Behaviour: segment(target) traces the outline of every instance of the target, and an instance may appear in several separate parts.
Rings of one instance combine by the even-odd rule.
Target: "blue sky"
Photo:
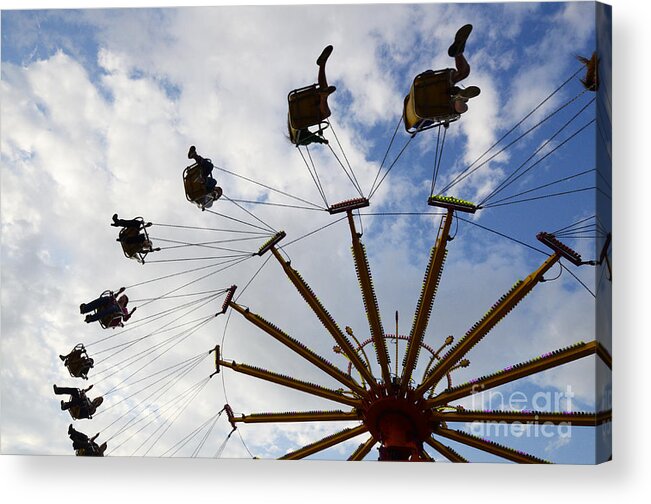
[[[589,55],[595,47],[593,4],[526,4],[169,9],[21,11],[2,12],[3,166],[2,201],[3,405],[3,453],[70,454],[65,418],[51,392],[51,383],[71,384],[56,356],[80,341],[102,347],[106,333],[79,320],[77,305],[107,288],[133,285],[131,299],[152,299],[202,275],[198,272],[138,286],[151,279],[183,272],[205,261],[138,265],[122,257],[108,222],[114,211],[127,218],[138,214],[156,223],[217,228],[234,222],[198,210],[185,201],[180,178],[190,143],[223,168],[318,203],[319,196],[298,153],[284,137],[287,91],[311,83],[316,75],[315,58],[328,42],[336,46],[327,71],[337,90],[331,100],[335,130],[365,192],[374,179],[400,116],[402,99],[416,73],[452,65],[445,52],[456,29],[467,21],[476,26],[466,48],[472,71],[465,84],[481,86],[482,94],[470,102],[470,109],[447,133],[438,188],[466,167],[579,68],[574,55]],[[525,276],[542,262],[544,255],[472,225],[477,223],[539,248],[534,234],[559,229],[594,215],[594,191],[484,210],[469,222],[458,223],[426,342],[437,348],[448,333],[460,337],[514,281]],[[460,382],[594,336],[594,298],[566,271],[557,281],[542,285],[469,355],[472,365],[454,375]],[[409,323],[438,223],[431,217],[365,215],[364,236],[387,332],[395,309],[401,313],[401,334]],[[285,250],[342,326],[350,325],[365,339],[365,321],[349,250],[350,237],[343,221]],[[557,145],[599,112],[575,78],[513,135],[517,135],[575,97],[576,101],[455,188],[453,195],[478,202],[585,105],[585,112],[546,148]],[[227,357],[326,383],[317,372],[288,354],[235,316],[218,318],[166,354],[144,376],[208,350],[225,335]],[[333,408],[325,402],[225,373],[224,388],[215,378],[169,432],[171,445],[230,402],[237,412]],[[271,261],[240,300],[343,366],[331,350],[332,343]],[[437,132],[431,130],[416,136],[373,198],[369,212],[426,212]],[[505,196],[595,168],[594,152],[599,133],[592,124],[521,179]],[[233,437],[223,456],[247,457],[247,448],[260,456],[276,456],[333,431],[331,426],[241,427],[246,446]],[[594,361],[587,359],[517,384],[526,395],[573,386],[576,410],[594,408]],[[591,463],[594,459],[593,430],[576,428],[568,441],[524,437],[503,442],[558,462]],[[325,212],[250,205],[255,215],[293,239],[333,221]],[[354,190],[327,149],[313,148],[313,154],[330,203],[356,196]],[[195,284],[193,292],[245,284],[264,262],[257,258]],[[216,173],[229,198],[289,203],[284,199],[228,174]],[[154,225],[150,234],[163,240],[200,241],[197,232]],[[130,398],[92,421],[79,421],[86,430],[109,429]],[[41,399],[36,413],[20,411],[16,383]],[[202,456],[211,456],[223,440],[229,426],[220,420]],[[212,209],[255,224],[252,216],[224,200]],[[137,315],[143,319],[180,302],[176,299],[144,305]],[[211,372],[209,359],[177,385],[186,388]],[[595,185],[595,171],[558,187],[568,191]],[[595,254],[592,240],[576,239],[569,243],[589,259]],[[594,291],[594,269],[572,270]],[[409,139],[400,126],[389,162]],[[19,314],[6,308],[17,302],[34,308]],[[129,336],[115,336],[114,343],[149,331],[135,328]],[[179,258],[176,250],[164,250],[160,259]],[[345,450],[325,453],[326,457],[345,458]],[[116,384],[130,374],[126,368],[113,378]],[[220,299],[203,310],[213,314]],[[349,453],[358,440],[345,444]],[[29,285],[43,286],[36,294]]]

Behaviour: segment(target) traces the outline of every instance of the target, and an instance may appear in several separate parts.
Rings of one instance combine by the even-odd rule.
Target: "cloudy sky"
[[[88,435],[100,431],[112,455],[276,457],[342,428],[336,424],[242,425],[224,447],[229,425],[218,413],[227,401],[236,413],[336,409],[339,405],[242,376],[227,370],[207,381],[214,368],[208,350],[221,343],[224,357],[333,387],[332,381],[235,314],[219,315],[225,287],[238,284],[237,299],[342,368],[348,363],[332,351],[333,342],[272,259],[249,256],[276,230],[286,230],[285,252],[341,326],[351,326],[360,341],[369,335],[353,265],[346,223],[318,208],[325,204],[299,152],[286,138],[287,92],[315,82],[317,57],[326,44],[335,46],[327,67],[329,82],[338,89],[331,97],[331,147],[309,148],[328,204],[359,196],[337,160],[351,164],[364,196],[375,186],[370,205],[356,221],[367,250],[386,332],[394,332],[394,312],[400,312],[400,334],[407,334],[439,220],[427,203],[437,148],[436,129],[410,138],[399,123],[403,99],[416,73],[454,65],[446,51],[458,27],[469,22],[475,27],[465,50],[473,71],[464,84],[480,86],[482,94],[470,102],[470,111],[447,130],[435,191],[443,189],[471,164],[481,167],[445,193],[494,206],[457,222],[425,342],[437,349],[449,334],[459,338],[516,281],[525,277],[545,260],[535,234],[581,223],[595,227],[596,144],[608,144],[608,132],[595,126],[594,117],[609,118],[575,77],[561,87],[580,68],[575,55],[590,55],[597,45],[593,3],[460,5],[315,6],[26,11],[4,11],[2,17],[2,453],[72,454],[66,431],[70,418],[61,410],[51,385],[83,386],[68,375],[57,356],[84,342],[97,363],[88,382],[105,401],[94,419],[75,422]],[[608,290],[601,270],[567,264],[569,271],[553,268],[544,282],[468,356],[471,366],[453,373],[454,384],[571,344],[595,339],[594,292]],[[595,410],[610,386],[594,379],[602,365],[588,358],[499,389],[503,398],[520,391],[528,398],[557,396],[572,387],[571,410]],[[604,433],[577,427],[568,435],[498,435],[494,440],[556,462],[593,463]],[[215,175],[226,196],[204,213],[184,199],[182,176],[190,144],[216,164]],[[84,323],[77,307],[102,292],[124,286],[137,311],[124,330],[109,331]],[[124,257],[109,221],[116,211],[123,218],[144,216],[154,244],[162,248],[141,265]],[[593,231],[566,240],[588,260],[596,255]],[[356,438],[318,455],[330,459],[345,459],[361,440]],[[497,459],[453,444],[459,452],[481,462]],[[523,176],[501,192],[491,195],[518,167]],[[465,405],[497,409],[496,397]],[[509,136],[483,157],[484,153],[514,127]],[[598,231],[610,231],[610,220],[604,219]],[[609,99],[607,83],[599,96]]]

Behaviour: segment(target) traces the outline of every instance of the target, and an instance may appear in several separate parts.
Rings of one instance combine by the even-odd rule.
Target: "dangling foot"
[[[333,50],[333,46],[331,45],[327,45],[323,50],[321,54],[316,61],[316,65],[320,66],[324,65],[331,54]]]
[[[74,429],[73,430],[73,426],[74,425],[70,424],[68,430],[68,434],[71,435]]]
[[[56,384],[54,384],[53,387],[54,393],[57,394],[59,393],[59,386],[58,388]]]
[[[471,24],[466,24],[459,29],[455,35],[455,39],[453,43],[448,50],[448,54],[450,57],[454,57],[463,53],[465,49],[465,46],[467,39],[471,32],[473,28]]]
[[[65,362],[66,358],[66,356],[60,355],[59,356],[59,357],[61,360]]]
[[[479,95],[481,91],[477,86],[470,86],[468,87],[460,90],[456,93],[457,95],[467,99],[473,98]]]
[[[83,302],[81,305],[80,303],[80,314],[83,314],[85,311],[86,306]]]
[[[194,145],[190,147],[188,153],[188,157],[189,159],[193,159],[196,155],[196,149]]]
[[[87,315],[84,320],[85,320],[86,323],[90,323],[91,321],[91,316],[89,315]]]

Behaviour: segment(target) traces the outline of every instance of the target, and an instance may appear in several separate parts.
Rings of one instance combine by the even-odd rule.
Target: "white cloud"
[[[237,227],[235,222],[199,211],[184,199],[181,177],[190,143],[221,167],[315,202],[320,199],[295,148],[283,138],[288,90],[314,81],[317,69],[314,60],[326,43],[336,47],[328,67],[330,80],[339,87],[332,101],[337,134],[364,190],[368,190],[378,169],[377,148],[365,134],[370,128],[394,127],[410,79],[394,74],[396,68],[408,68],[411,75],[433,66],[450,64],[445,51],[457,26],[470,17],[476,24],[475,48],[481,47],[482,28],[489,24],[475,8],[393,6],[370,12],[368,7],[349,6],[334,11],[328,7],[183,9],[160,11],[84,11],[80,17],[97,30],[98,50],[93,73],[70,51],[58,51],[23,67],[3,62],[2,154],[3,312],[3,452],[71,453],[65,431],[69,420],[60,411],[50,385],[71,383],[56,356],[81,341],[90,344],[115,333],[79,321],[78,306],[108,288],[131,286],[205,263],[153,263],[158,258],[186,257],[184,248],[152,254],[144,267],[124,258],[109,223],[114,211],[122,217],[141,215],[154,222],[206,227]],[[435,347],[451,332],[459,337],[470,323],[532,265],[529,256],[491,243],[484,249],[461,237],[453,243],[427,341]],[[400,311],[402,333],[407,333],[427,258],[437,227],[432,218],[364,216],[365,237],[386,332],[393,331],[393,311]],[[343,221],[285,250],[341,326],[350,325],[361,340],[368,331],[351,257],[347,225]],[[224,370],[186,411],[165,440],[187,434],[229,401],[237,412],[347,408]],[[466,145],[448,158],[454,167],[473,159],[496,139],[496,121],[506,110],[523,108],[537,89],[512,86],[506,103],[503,80],[494,74],[513,60],[497,64],[482,57],[487,48],[474,52],[472,83],[481,86],[482,94],[450,135]],[[333,341],[282,274],[273,258],[240,300],[343,369],[348,361],[332,352]],[[564,326],[591,335],[581,315],[585,292],[569,292],[559,283],[551,285],[554,295],[529,300],[508,328],[526,327],[543,351],[566,343]],[[229,320],[224,356],[333,387],[337,384],[233,313]],[[240,427],[254,453],[272,456],[335,431],[330,424]],[[413,208],[413,195],[430,183],[414,169],[397,168],[378,191],[371,210]],[[254,215],[289,233],[286,242],[333,221],[325,213],[259,206]],[[502,330],[486,337],[502,345],[484,346],[471,375],[513,359],[528,358],[532,347],[521,347],[518,333]],[[221,316],[156,362],[160,370],[220,343],[226,318]],[[312,149],[330,203],[355,196],[352,186],[325,149]],[[275,202],[297,203],[217,170],[215,174],[227,196],[248,199],[264,196]],[[201,283],[201,289],[226,287],[236,282],[241,290],[263,260],[256,258]],[[130,288],[131,299],[155,297],[209,271]],[[132,398],[81,426],[86,432],[100,426],[108,434],[118,430],[111,423],[139,402]],[[163,327],[165,319],[94,346],[96,352]],[[481,195],[495,183],[503,157],[473,182],[472,189]],[[199,241],[194,232],[155,226],[150,231],[155,238]],[[222,199],[212,209],[259,225],[252,217]],[[502,37],[492,30],[487,44],[504,44],[518,34],[524,13]],[[210,364],[203,364],[176,388],[180,390],[211,373]],[[35,415],[18,408],[25,393],[38,399]],[[541,379],[544,386],[582,378],[574,373]],[[236,437],[229,442],[226,456],[248,456]],[[170,305],[143,305],[133,323]],[[99,394],[127,374],[123,372],[96,385]],[[167,332],[139,343],[128,354],[170,336]],[[541,93],[558,74],[540,73]],[[118,453],[126,454],[144,439],[145,431]],[[220,420],[215,439],[223,439],[230,427]],[[107,397],[107,407],[131,392],[121,391]],[[258,240],[230,245],[254,251]],[[559,325],[534,326],[555,314]],[[221,299],[200,314],[213,314]],[[114,448],[125,438],[117,436],[110,444]],[[218,441],[201,453],[217,451]],[[97,373],[107,365],[98,357]],[[224,376],[228,398],[218,381]],[[225,236],[206,232],[207,240]],[[358,439],[345,444],[351,452]],[[578,22],[572,10],[566,19]]]

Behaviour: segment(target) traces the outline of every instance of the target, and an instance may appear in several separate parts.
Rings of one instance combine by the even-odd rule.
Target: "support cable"
[[[583,70],[584,66],[583,65],[550,94],[528,113],[483,153],[452,181],[440,192],[442,193],[448,190],[451,186],[456,184],[459,177],[464,176],[464,174],[477,163],[508,136],[513,132],[521,125],[558,92],[567,84],[570,82]],[[543,120],[546,120],[560,110],[582,95],[585,91],[584,89],[580,94],[552,113],[552,114]],[[502,149],[496,154],[476,168],[473,172],[510,146],[511,144]],[[540,123],[534,127],[534,128],[541,124]]]
[[[356,183],[356,181],[351,176],[348,172],[346,168],[337,155],[330,144],[328,144],[328,146],[332,154],[346,175],[349,180],[360,196],[361,197],[363,198],[364,196],[361,190]]]
[[[186,337],[190,335],[214,318],[214,315],[203,319],[203,321],[186,330],[172,336],[155,345],[136,354],[130,356],[117,364],[118,365],[125,364],[121,368],[107,376],[103,377],[100,381],[95,381],[98,383],[114,375],[130,366],[134,363],[144,358],[175,339],[180,338],[185,334],[188,333]],[[137,343],[151,336],[156,333],[150,333],[150,334],[130,342],[126,346],[109,356],[109,359],[133,346]],[[103,373],[115,367],[115,364],[114,366],[97,374]],[[117,348],[123,345],[119,345],[113,348]]]
[[[321,207],[323,209],[327,209],[328,205],[326,197],[322,187],[318,178],[318,174],[316,171],[316,165],[315,167],[310,154],[309,158],[313,165],[314,173],[303,153],[299,146],[298,151],[302,158],[311,177],[324,203],[325,208]],[[306,146],[306,150],[309,156],[309,151]]]
[[[285,248],[301,240],[321,231],[328,227],[329,227],[347,218],[347,216],[344,216],[336,220],[318,228],[299,237],[285,244],[281,247],[279,249],[284,251]]]
[[[509,202],[505,203],[495,204],[485,206],[484,208],[493,208],[515,204],[522,203],[544,199],[558,196],[562,196],[576,193],[595,190],[601,192],[596,186],[591,186],[593,187],[588,187],[572,190],[554,193],[546,195],[536,197],[526,198],[519,200]]]
[[[132,386],[147,380],[178,367],[183,367],[196,360],[201,358],[205,358],[204,351],[200,354],[192,357],[186,360],[163,369],[155,372],[147,376],[142,378],[122,387],[117,388],[112,392],[116,392],[128,387]],[[158,379],[158,381],[154,382],[147,387],[152,386],[167,377],[167,375],[162,378]],[[179,370],[173,371],[175,372]]]
[[[295,200],[312,206],[318,208],[325,210],[326,209],[317,204],[311,202],[299,197],[283,191],[274,188],[268,185],[258,182],[254,180],[227,170],[223,168],[215,166],[215,168],[221,171],[242,179],[260,186],[265,188],[269,190],[283,195],[291,198]]]
[[[269,229],[274,234],[278,233],[276,232],[278,231],[271,226],[255,215],[250,211],[241,205],[231,199],[227,196],[226,195],[222,195],[222,197],[228,201],[229,201],[242,210]]]
[[[364,197],[363,192],[359,183],[356,177],[353,169],[346,155],[342,145],[333,127],[332,123],[330,123],[331,130],[335,138],[345,160],[354,181],[352,180],[354,186],[362,198]],[[329,144],[329,146],[332,152],[332,149]]]
[[[200,388],[190,397],[176,415],[170,419],[166,419],[167,426],[154,441],[151,445],[145,452],[142,456],[145,456],[153,449],[163,436],[191,403],[194,400],[207,384],[210,378],[206,378],[204,382]],[[141,446],[142,446],[147,442],[145,441]],[[137,451],[140,447],[135,450]]]
[[[577,112],[550,137],[544,142],[514,171],[477,205],[482,207],[487,201],[513,183],[529,171],[544,159],[545,159],[572,138],[592,123],[594,119],[581,128],[550,151],[537,160],[523,172],[516,176],[518,172],[554,139],[558,135],[566,128],[584,111],[594,102],[594,97]]]
[[[314,211],[327,211],[327,209],[296,205],[276,203],[265,201],[248,200],[240,199],[231,199],[231,201],[239,203],[249,204],[253,204],[286,208],[298,209]]]
[[[247,222],[243,220],[232,217],[206,208],[205,211],[218,216],[237,222],[268,233],[269,229]],[[221,196],[227,199],[224,195]]]
[[[410,144],[414,137],[410,135],[410,137],[407,141],[404,146],[398,154],[378,183],[369,195],[368,197],[369,201],[377,191],[390,172],[406,149]]]
[[[165,384],[140,401],[101,430],[103,433],[132,412],[141,406],[148,400],[156,396],[147,407],[151,406],[153,402],[159,399],[177,383],[181,379],[188,375],[192,370],[196,368],[201,361],[200,361],[189,366],[185,369],[172,381]],[[186,389],[179,394],[141,418],[136,421],[137,415],[134,416],[126,423],[114,434],[107,439],[108,442],[121,434],[144,420],[149,416],[171,404],[179,398],[187,395],[192,390],[201,385],[205,378]],[[125,440],[123,443],[113,449],[112,451],[116,450],[129,440]]]
[[[263,263],[253,275],[249,280],[242,290],[240,290],[238,295],[234,300],[234,302],[236,302],[250,285],[257,276],[268,262],[269,260],[272,256],[272,254],[268,254],[267,257]]]
[[[597,170],[591,168],[590,170],[586,170],[576,174],[556,180],[552,182],[538,186],[534,188],[530,189],[508,196],[498,200],[494,201],[493,204],[501,203],[505,201],[519,197],[523,195],[543,189],[560,183],[568,181]]]
[[[111,393],[115,390],[121,385],[127,382],[131,378],[137,374],[145,368],[163,356],[173,348],[185,340],[195,332],[205,325],[208,321],[189,332],[173,344],[156,356],[149,360],[142,366],[120,382],[115,386],[105,393],[107,395]]]
[[[233,428],[226,437],[225,439],[220,446],[213,456],[213,458],[221,458],[223,452],[225,448],[227,443],[231,437],[232,435],[236,430],[237,429]]]
[[[566,267],[561,263],[561,267],[565,270],[569,272],[580,285],[589,293],[595,298],[596,298],[596,296],[585,283],[580,280],[571,270]]]
[[[214,289],[216,290],[205,291],[193,293],[172,295],[173,296],[166,296],[165,299],[177,299],[179,298],[195,296],[207,294],[220,294],[224,293],[228,291],[228,289]],[[135,303],[140,302],[144,302],[148,301],[159,298],[142,298],[140,299],[131,299],[130,301]]]
[[[471,220],[466,219],[462,217],[457,218],[462,221],[473,225],[482,229],[490,232],[495,234],[533,250],[546,256],[550,255],[547,252],[521,241],[500,232],[479,224]]]
[[[132,326],[122,331],[108,336],[92,342],[84,346],[88,348],[122,335],[127,332],[134,329],[164,317],[164,315],[156,319],[151,319],[142,324],[138,326]],[[159,332],[165,332],[161,330],[164,329],[173,323],[179,320],[202,306],[206,306],[207,302],[198,307],[198,308],[194,308],[173,320],[167,323],[158,329],[150,333],[149,335],[155,334]],[[109,350],[105,349],[100,351],[95,352],[95,355],[103,353]],[[143,337],[139,339],[145,339]]]
[[[183,241],[168,239],[152,237],[153,240],[162,241],[168,243],[178,244],[176,245],[165,247],[160,247],[161,250],[170,250],[191,247],[200,247],[218,250],[222,250],[232,252],[237,252],[243,254],[249,253],[248,251],[212,246],[210,245],[236,242],[257,240],[271,236],[268,234],[266,235],[249,237],[210,241],[206,242],[192,243]]]
[[[151,301],[145,303],[145,305],[150,303],[156,300],[161,299],[170,294],[172,294],[189,286],[195,283],[225,270],[243,262],[253,257],[253,254],[247,256],[239,258],[233,260],[232,263],[217,270],[209,273],[192,281],[182,285],[165,293]],[[222,266],[223,263],[219,263],[218,266]]]
[[[219,418],[224,411],[224,408],[222,410],[206,420],[198,427],[193,430],[193,431],[163,453],[162,452],[161,457],[165,457],[170,451],[170,457],[174,456],[177,452],[181,449],[204,428],[212,421],[216,418],[215,417]]]
[[[193,458],[197,457],[199,453],[205,444],[208,438],[212,432],[214,428],[219,417],[218,415],[213,421],[213,422],[193,452],[191,456],[191,458]]]
[[[158,281],[171,278],[185,274],[203,270],[214,267],[220,266],[226,264],[230,262],[234,262],[238,260],[238,258],[234,258],[226,261],[198,267],[183,271],[165,275],[152,279],[141,282],[125,287],[125,290],[131,289],[137,287]]]
[[[436,172],[434,182],[436,183],[440,169],[440,167],[442,159],[443,151],[447,134],[447,128],[444,128],[444,132],[442,140],[441,147],[439,152],[438,161],[436,167]]]
[[[237,234],[257,234],[263,236],[268,236],[268,233],[261,233],[253,231],[241,230],[228,229],[220,228],[209,228],[196,226],[178,225],[158,223],[152,223],[153,226],[167,227],[180,229],[197,230],[210,231],[221,232],[225,232]]]
[[[374,188],[382,169],[387,158],[394,141],[403,118],[402,119],[402,115],[397,122],[396,127],[392,136],[389,144],[379,168],[377,173],[371,186],[369,193],[369,195],[372,194]],[[370,195],[369,198],[370,200]]]
[[[572,228],[578,225],[588,221],[596,218],[596,215],[592,215],[592,216],[582,219],[574,223],[564,227],[552,232],[552,234],[556,235]]]
[[[441,132],[441,128],[437,128],[437,140],[435,150],[434,163],[434,167],[432,173],[431,187],[429,195],[432,195],[434,192],[435,183],[437,175],[437,166],[438,154],[440,142]]]

